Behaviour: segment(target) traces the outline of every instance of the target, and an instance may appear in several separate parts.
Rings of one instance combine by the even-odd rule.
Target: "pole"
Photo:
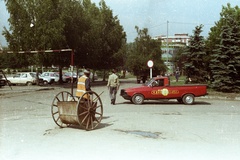
[[[168,37],[168,25],[169,21],[167,21],[167,66],[168,64],[168,54],[169,50]]]
[[[149,60],[147,63],[147,64],[150,69],[150,78],[152,78],[152,68],[154,64],[152,60]]]
[[[152,68],[150,68],[150,78],[152,78]]]
[[[71,93],[73,96],[73,72],[74,58],[74,49],[72,49],[71,54],[71,74],[72,72],[71,77],[71,84],[72,82],[71,87]]]

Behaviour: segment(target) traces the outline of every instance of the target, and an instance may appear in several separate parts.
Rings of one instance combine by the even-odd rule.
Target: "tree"
[[[10,26],[10,30],[8,31],[5,27],[3,33],[3,34],[8,42],[9,44],[9,48],[12,50],[17,51],[26,49],[28,50],[31,48],[26,44],[31,44],[29,38],[27,41],[26,37],[31,37],[30,34],[29,28],[30,23],[29,22],[27,26],[26,24],[26,20],[27,22],[30,18],[26,10],[29,6],[25,5],[26,8],[23,7],[24,3],[24,1],[16,2],[18,1],[14,0],[12,1],[5,1],[7,6],[7,8],[10,14],[10,18],[9,20]],[[11,62],[9,67],[14,67],[12,68],[20,67],[31,64],[31,57],[30,59],[27,55],[23,55],[17,54],[16,53],[12,55],[8,55],[12,58],[10,58]]]
[[[154,64],[153,71],[154,71],[153,75],[156,76],[156,75],[160,75],[160,72],[164,72],[166,71],[166,67],[163,62],[161,58],[162,52],[160,47],[161,45],[161,41],[157,41],[152,39],[151,38],[148,34],[148,30],[149,29],[145,28],[141,30],[139,27],[135,26],[136,30],[138,34],[139,35],[135,38],[135,42],[133,43],[128,44],[127,53],[127,58],[126,65],[128,69],[128,70],[132,71],[134,75],[139,76],[146,75],[144,76],[149,75],[149,69],[147,65],[148,60],[153,60]]]
[[[101,70],[102,69],[106,70],[120,66],[123,66],[123,57],[126,35],[117,16],[113,16],[112,10],[107,6],[104,0],[100,1],[98,8],[95,3],[91,3],[91,0],[39,0],[5,0],[7,8],[10,14],[9,22],[10,26],[9,31],[5,28],[3,33],[9,44],[9,49],[15,51],[21,51],[40,50],[69,48],[74,49],[74,65],[80,67],[84,67]],[[61,70],[62,68],[70,65],[70,53],[44,53],[40,54],[31,55],[23,54],[17,54],[12,56],[11,60],[19,65],[10,67],[23,67],[31,65],[46,66],[46,67],[54,65],[59,67],[60,77],[61,79]]]
[[[213,35],[215,39],[214,48],[210,66],[212,70],[213,79],[212,86],[215,90],[219,91],[228,92],[240,92],[240,17],[240,10],[237,5],[234,9],[228,4],[227,6],[222,8],[221,17],[217,25],[212,31],[219,30],[218,34]],[[213,36],[209,38],[213,39]]]
[[[43,1],[39,0],[5,0],[8,11],[10,14],[9,22],[10,24],[10,29],[8,30],[4,28],[3,34],[6,38],[9,44],[9,49],[15,51],[19,51],[24,50],[22,51],[37,50],[43,50],[51,48],[52,49],[57,49],[61,48],[66,38],[62,35],[63,31],[64,24],[62,20],[61,4],[60,0],[47,0]],[[29,63],[36,63],[37,56],[28,56],[23,58],[29,61]],[[27,62],[26,65],[30,65]]]
[[[185,68],[187,76],[193,80],[195,81],[193,82],[201,83],[206,82],[206,78],[207,74],[205,61],[204,60],[206,56],[205,48],[204,37],[200,35],[202,31],[203,25],[199,25],[201,26],[196,26],[194,32],[193,30],[194,35],[192,36],[190,36],[189,44],[190,45],[186,47],[186,52],[183,54],[187,56],[186,57]]]
[[[176,50],[175,54],[173,54],[173,58],[172,59],[177,69],[178,66],[179,68],[179,70],[183,72],[181,73],[184,74],[184,69],[185,65],[184,67],[184,62],[186,62],[186,60],[187,56],[183,54],[185,52],[186,46],[182,47],[175,48]]]
[[[116,55],[123,45],[126,34],[123,31],[123,27],[121,26],[117,16],[113,16],[112,10],[106,6],[106,4],[103,0],[98,4],[100,5],[99,9],[93,4],[89,4],[85,3],[84,7],[85,7],[87,11],[87,15],[91,23],[89,31],[84,34],[83,39],[84,39],[82,48],[79,48],[79,52],[82,58],[81,64],[90,68],[97,69],[109,69],[117,67],[116,63],[118,59]]]

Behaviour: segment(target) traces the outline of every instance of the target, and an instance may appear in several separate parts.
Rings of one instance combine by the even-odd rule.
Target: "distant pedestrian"
[[[178,82],[180,75],[179,67],[177,67],[177,71],[176,69],[175,74],[176,82]]]
[[[178,83],[178,80],[180,76],[180,74],[178,70],[175,72],[176,83],[177,81]]]
[[[109,75],[108,82],[107,86],[109,90],[110,100],[111,98],[111,104],[113,104],[114,106],[116,99],[116,95],[120,85],[119,79],[117,75],[116,74],[116,70],[114,69],[113,68],[112,73],[113,74]]]

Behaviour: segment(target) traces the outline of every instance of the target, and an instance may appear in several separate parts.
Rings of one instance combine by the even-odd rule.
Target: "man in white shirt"
[[[113,74],[109,75],[108,82],[107,86],[109,90],[110,100],[111,98],[111,104],[113,104],[114,106],[116,99],[116,95],[120,85],[119,79],[117,75],[115,74],[116,72],[115,68],[114,70],[113,68],[112,73]]]

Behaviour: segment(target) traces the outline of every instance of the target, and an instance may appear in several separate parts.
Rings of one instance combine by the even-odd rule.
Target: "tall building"
[[[173,74],[177,66],[174,66],[172,59],[174,55],[178,49],[179,48],[183,47],[188,46],[190,38],[188,35],[189,34],[176,34],[173,36],[169,36],[163,35],[154,37],[153,39],[160,40],[161,40],[162,44],[161,48],[163,52],[162,57],[163,60],[165,64],[168,68],[167,74]]]

